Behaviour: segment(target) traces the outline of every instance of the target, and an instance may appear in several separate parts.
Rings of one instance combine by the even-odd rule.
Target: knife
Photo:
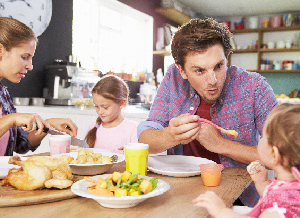
[[[72,136],[71,137],[71,145],[76,146],[87,148],[89,148],[89,146],[86,142],[86,141],[76,138]],[[48,133],[52,135],[63,135],[66,134],[58,131],[52,130],[51,130],[48,128],[44,127],[43,132]]]

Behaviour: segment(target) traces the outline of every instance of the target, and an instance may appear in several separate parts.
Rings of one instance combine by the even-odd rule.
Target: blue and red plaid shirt
[[[31,147],[31,146],[28,140],[28,133],[22,129],[23,128],[17,126],[13,126],[13,127],[9,129],[10,134],[8,142],[6,151],[5,156],[12,156],[14,151],[17,153],[23,154],[28,152],[29,150],[34,151],[39,146],[35,147]],[[9,94],[5,86],[4,87],[2,83],[0,83],[0,104],[2,105],[2,109],[4,114],[5,115],[13,113],[16,113],[16,109],[13,104]]]
[[[235,138],[226,134],[220,133],[224,138],[239,142],[246,145],[257,146],[262,133],[263,125],[268,114],[278,103],[273,90],[264,77],[257,73],[253,72],[249,72],[241,68],[234,66],[230,66],[227,71],[227,76],[221,96],[212,106],[210,112],[212,122],[226,129],[233,129],[238,131],[239,136]],[[147,120],[140,123],[138,127],[138,137],[143,130],[150,128],[157,129],[161,129],[168,126],[171,119],[185,113],[195,113],[200,103],[200,98],[187,80],[182,78],[177,68],[174,63],[169,68],[159,88]],[[240,198],[245,205],[253,207],[257,202],[259,198],[258,194],[253,183],[243,192]],[[226,167],[231,167],[246,168],[247,164],[236,161],[226,156],[219,154],[220,162]],[[183,155],[183,145],[180,144],[168,150],[168,154]]]

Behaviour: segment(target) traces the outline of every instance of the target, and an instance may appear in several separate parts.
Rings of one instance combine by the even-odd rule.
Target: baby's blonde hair
[[[286,103],[278,106],[273,109],[268,116],[265,123],[266,133],[268,137],[268,144],[272,146],[276,146],[277,147],[282,158],[287,160],[287,164],[283,165],[288,169],[292,169],[290,168],[294,166],[300,171],[300,105],[296,104],[290,104]]]

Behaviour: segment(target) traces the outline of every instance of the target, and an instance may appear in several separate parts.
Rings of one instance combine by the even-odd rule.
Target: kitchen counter
[[[24,113],[54,113],[59,115],[60,114],[80,115],[97,116],[96,112],[94,107],[90,107],[88,108],[84,107],[66,106],[56,106],[46,105],[44,106],[14,106],[17,108],[17,112]],[[129,119],[135,120],[138,122],[146,119],[148,115],[149,111],[149,110],[142,107],[138,104],[139,105],[127,105],[122,111],[123,116]]]
[[[88,108],[79,107],[71,106],[52,106],[46,105],[44,106],[16,106],[17,112],[22,113],[36,113],[40,115],[43,119],[54,118],[70,118],[78,127],[78,131],[77,138],[84,139],[88,128],[91,122],[97,119],[97,114],[94,107]],[[124,117],[134,121],[139,122],[146,120],[149,114],[149,110],[144,108],[139,105],[128,105],[121,111]],[[39,147],[34,153],[49,152],[49,136],[46,136]],[[31,154],[30,151],[27,155]]]

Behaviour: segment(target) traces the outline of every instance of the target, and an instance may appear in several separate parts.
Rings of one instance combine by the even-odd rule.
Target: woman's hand
[[[64,132],[74,137],[78,136],[77,135],[78,128],[77,126],[71,119],[67,118],[52,118],[45,120],[52,125],[55,129],[59,131]]]
[[[54,129],[49,123],[41,118],[38,114],[24,113],[14,113],[6,116],[12,116],[13,118],[13,125],[21,126],[25,128],[23,129],[28,132],[32,132],[36,130],[35,135],[41,135],[43,131],[44,127],[46,127],[50,129]]]

